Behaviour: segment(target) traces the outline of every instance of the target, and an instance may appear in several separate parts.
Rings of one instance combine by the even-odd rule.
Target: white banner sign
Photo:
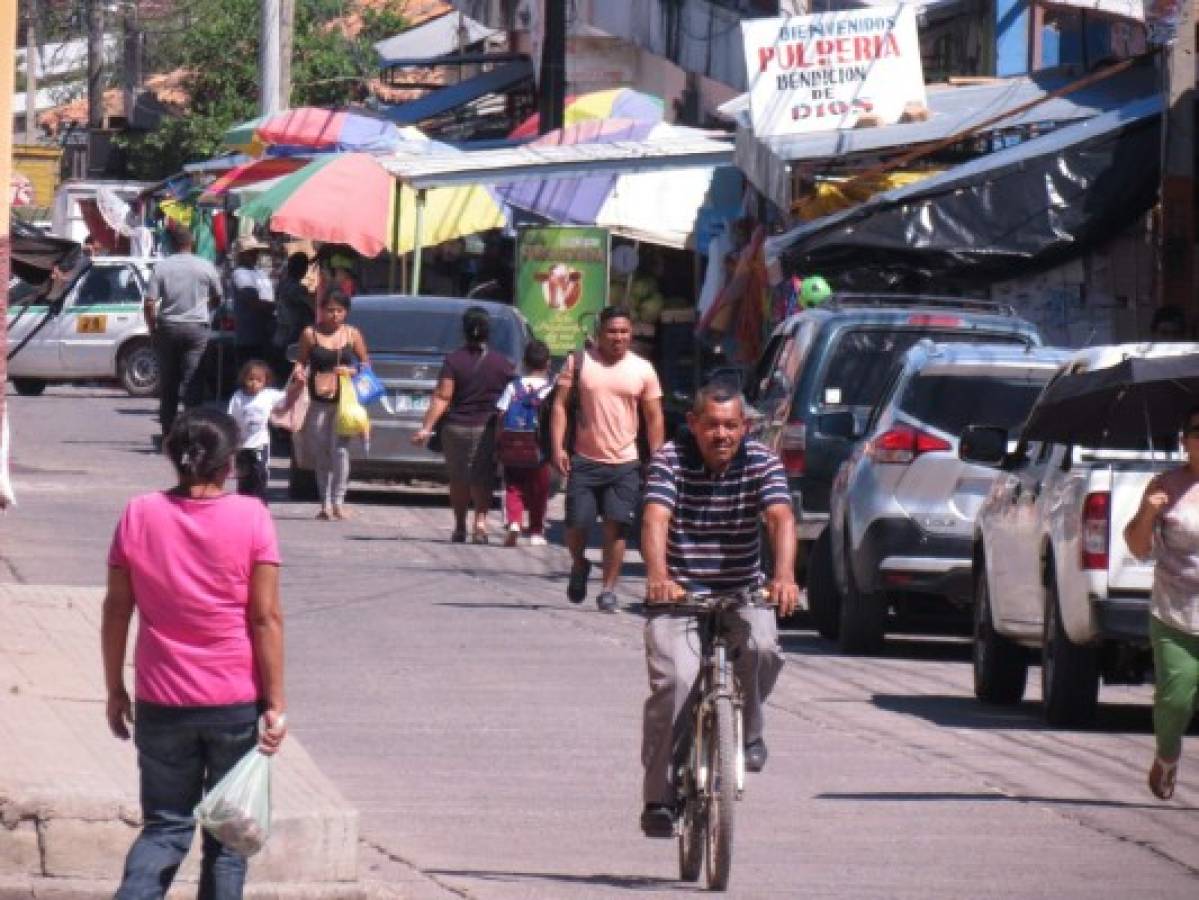
[[[914,5],[903,5],[803,16],[743,21],[742,25],[753,128],[759,137],[853,128],[864,118],[872,124],[890,124],[899,120],[908,104],[925,104],[922,68]]]

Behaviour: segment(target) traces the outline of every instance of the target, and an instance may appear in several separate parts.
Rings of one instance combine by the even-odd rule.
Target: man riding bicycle
[[[687,594],[724,594],[761,588],[763,581],[760,564],[760,525],[764,520],[775,566],[766,588],[780,615],[788,615],[797,606],[799,593],[794,577],[796,534],[786,476],[778,458],[759,442],[746,440],[745,401],[735,389],[719,384],[702,387],[687,418],[690,432],[664,445],[653,458],[646,488],[641,550],[647,569],[648,618],[645,635],[650,690],[643,721],[644,808],[640,824],[647,837],[673,837],[677,794],[673,779],[678,749],[686,745],[700,662],[693,617],[670,610]],[[747,605],[729,617],[730,640],[736,652],[735,669],[743,696],[746,769],[760,772],[766,763],[762,707],[782,668],[774,609]]]

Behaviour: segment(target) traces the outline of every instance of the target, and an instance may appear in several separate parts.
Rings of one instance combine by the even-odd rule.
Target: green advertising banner
[[[528,321],[534,335],[545,342],[554,356],[564,356],[583,344],[584,337],[593,330],[598,313],[607,303],[610,236],[606,229],[593,227],[550,226],[521,228],[517,233],[516,304]]]

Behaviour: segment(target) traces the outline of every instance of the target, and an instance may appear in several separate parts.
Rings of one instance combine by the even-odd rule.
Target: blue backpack
[[[514,468],[536,468],[545,462],[542,444],[541,409],[544,399],[540,390],[527,387],[519,377],[512,382],[514,391],[512,399],[503,415],[497,450],[498,459],[503,466]]]

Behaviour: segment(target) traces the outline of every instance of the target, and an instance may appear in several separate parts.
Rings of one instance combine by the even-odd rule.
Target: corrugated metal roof
[[[1079,78],[1078,74],[1056,70],[989,83],[950,87],[931,87],[926,91],[930,116],[926,121],[774,138],[760,138],[744,127],[738,128],[737,163],[756,187],[784,209],[791,205],[790,164],[803,160],[834,159],[857,153],[875,152],[938,141],[966,130],[1001,113],[1043,97]],[[991,130],[1001,130],[1041,123],[1065,123],[1090,118],[1157,92],[1159,79],[1152,66],[1138,66],[1062,97],[1044,101],[1022,113],[1002,120]]]
[[[375,49],[385,67],[390,60],[435,59],[457,51],[460,47],[472,45],[500,33],[461,13],[449,13],[376,43]]]
[[[418,189],[463,184],[490,184],[531,179],[553,179],[605,172],[631,173],[690,167],[727,165],[733,162],[734,149],[730,143],[706,137],[661,141],[625,141],[606,143],[523,147],[400,160],[388,159],[382,162],[390,172]]]

